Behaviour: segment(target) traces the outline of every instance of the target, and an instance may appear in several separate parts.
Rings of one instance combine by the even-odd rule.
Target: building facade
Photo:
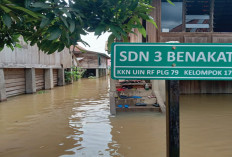
[[[26,44],[22,44],[22,48],[17,48],[13,51],[8,48],[4,48],[0,53],[0,101],[4,101],[9,97],[27,93],[34,93],[37,91],[45,89],[50,89],[56,86],[60,86],[64,85],[64,69],[71,68],[72,64],[72,57],[67,48],[61,52],[56,52],[53,54],[48,55],[38,50],[38,47],[34,46],[30,46]]]
[[[75,53],[76,59],[77,59],[79,63],[78,62],[78,67],[81,67],[84,71],[85,69],[84,77],[90,77],[88,76],[99,77],[106,76],[108,73],[109,68],[108,65],[108,60],[111,58],[107,55],[102,53],[86,50],[83,48],[77,49],[79,48],[75,48],[74,55]],[[81,51],[82,50],[84,51]]]
[[[228,0],[172,0],[174,5],[169,4],[166,0],[154,0],[152,5],[155,7],[151,13],[151,15],[154,19],[157,24],[158,28],[157,30],[152,24],[142,22],[147,31],[147,38],[145,39],[140,35],[137,36],[132,34],[130,36],[130,42],[145,42],[154,43],[159,42],[163,43],[173,41],[177,41],[181,43],[232,43],[232,11],[231,9],[232,5],[232,1]],[[180,90],[181,94],[211,93],[232,93],[232,81],[202,81],[194,80],[192,81],[180,81]],[[154,85],[154,90],[160,91],[163,98],[165,98],[165,85],[164,81],[153,81]]]

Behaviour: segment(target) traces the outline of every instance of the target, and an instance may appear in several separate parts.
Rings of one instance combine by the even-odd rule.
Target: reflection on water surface
[[[82,79],[72,85],[56,88],[43,94],[25,95],[11,98],[6,102],[0,103],[0,156],[7,157],[42,157],[46,156],[53,157],[66,157],[73,156],[94,157],[101,156],[106,157],[110,156],[139,157],[143,156],[150,157],[166,157],[165,116],[160,113],[149,112],[135,113],[120,113],[115,117],[109,114],[109,97],[108,93],[109,85],[108,77],[100,79]],[[181,102],[180,108],[181,122],[181,156],[196,157],[203,157],[207,156],[214,157],[231,157],[232,151],[232,141],[230,137],[232,136],[232,95],[187,95],[180,98]]]

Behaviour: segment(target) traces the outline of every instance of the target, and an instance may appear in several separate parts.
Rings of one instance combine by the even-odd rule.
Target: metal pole
[[[167,82],[166,80],[166,106],[166,129],[167,147],[167,157],[179,157],[180,155],[180,151],[179,132],[179,81],[172,80],[168,80]]]

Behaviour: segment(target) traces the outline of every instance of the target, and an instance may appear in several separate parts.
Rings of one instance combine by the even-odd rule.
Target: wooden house
[[[162,42],[177,41],[181,43],[232,43],[232,9],[231,11],[232,4],[232,0],[172,0],[175,6],[171,5],[165,0],[153,0],[152,6],[155,6],[151,14],[151,15],[155,20],[158,26],[158,30],[150,23],[142,22],[147,31],[147,38],[144,38],[140,35],[137,36],[133,34],[130,35],[130,42],[147,42],[151,43]],[[180,81],[180,89],[182,94],[207,93],[232,93],[232,81]],[[157,91],[159,88],[164,89],[164,87],[157,87]],[[158,85],[160,83],[154,83]]]
[[[107,54],[91,51],[85,49],[79,46],[77,47],[79,48],[75,48],[74,51],[75,56],[79,63],[78,67],[81,67],[84,71],[85,69],[84,77],[86,77],[93,76],[98,78],[99,77],[106,76],[108,73],[108,61],[110,58]]]
[[[15,96],[20,94],[29,93],[33,93],[40,90],[45,89],[50,89],[56,86],[60,85],[60,86],[64,85],[64,69],[70,69],[72,65],[72,57],[67,48],[61,52],[55,52],[54,54],[48,55],[38,50],[38,47],[34,46],[32,47],[22,42],[22,48],[17,48],[13,51],[8,48],[4,48],[0,53],[0,101],[6,100],[8,97]]]
[[[174,5],[169,4],[166,0],[153,0],[152,5],[154,8],[151,13],[150,16],[154,18],[154,19],[157,24],[158,28],[157,28],[152,24],[142,20],[142,23],[147,32],[147,38],[142,37],[142,35],[138,33],[138,30],[133,30],[138,34],[129,34],[129,42],[160,43],[164,43],[172,41],[183,43],[232,43],[232,0],[172,0]],[[232,81],[217,81],[192,80],[188,81],[180,81],[180,93],[184,94],[217,93],[232,93]],[[159,104],[163,104],[166,98],[165,93],[165,80],[152,80],[152,90],[156,97]],[[110,96],[111,102],[111,113],[116,114],[117,106],[115,110],[115,98],[117,92],[116,90],[117,84],[115,80],[111,80],[111,85],[116,84],[116,86],[111,86]],[[164,105],[160,106],[164,108],[165,111],[165,106]]]

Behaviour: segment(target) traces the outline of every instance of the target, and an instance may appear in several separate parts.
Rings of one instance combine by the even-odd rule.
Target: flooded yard
[[[125,113],[118,113],[116,117],[109,114],[109,79],[104,77],[99,79],[82,79],[70,85],[55,88],[44,93],[29,95],[24,95],[11,98],[6,102],[0,103],[0,157],[67,157],[71,156],[84,157],[143,157],[166,157],[166,122],[165,115],[155,112]],[[181,156],[190,157],[232,157],[232,95],[184,95],[180,97],[180,140]]]

